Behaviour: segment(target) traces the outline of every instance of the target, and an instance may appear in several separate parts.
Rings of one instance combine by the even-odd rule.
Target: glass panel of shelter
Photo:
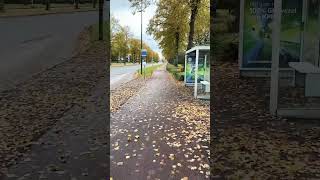
[[[319,51],[320,39],[319,27],[320,23],[320,12],[319,14],[320,8],[320,4],[319,0],[304,0],[306,1],[304,10],[306,14],[305,21],[303,36],[303,43],[302,52],[303,56],[302,57],[302,61],[311,63],[312,64],[316,66],[319,66],[319,57],[320,49]]]

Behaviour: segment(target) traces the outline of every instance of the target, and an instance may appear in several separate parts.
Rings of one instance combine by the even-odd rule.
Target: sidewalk
[[[111,158],[111,177],[116,180],[127,179],[133,180],[152,179],[172,179],[197,180],[209,178],[209,145],[210,137],[209,130],[210,126],[209,113],[209,106],[203,102],[193,100],[192,95],[180,84],[175,81],[164,68],[155,71],[152,78],[147,80],[145,85],[136,95],[131,97],[119,110],[111,114]]]

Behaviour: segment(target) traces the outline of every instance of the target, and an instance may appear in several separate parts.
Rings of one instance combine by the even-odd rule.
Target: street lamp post
[[[142,75],[142,67],[143,69],[142,65],[143,67],[142,62],[142,50],[143,46],[142,42],[143,44],[142,37],[142,13],[143,9],[142,2],[143,4],[142,0],[141,1],[141,46],[140,57],[141,55],[140,59],[141,71],[140,71]]]

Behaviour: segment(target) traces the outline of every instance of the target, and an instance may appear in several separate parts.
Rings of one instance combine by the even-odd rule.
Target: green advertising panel
[[[196,64],[195,57],[188,57],[186,61],[186,65],[185,69],[186,73],[186,84],[193,84],[195,81],[195,72]],[[199,57],[198,68],[198,82],[202,81],[204,80],[205,70],[204,61],[204,57]]]
[[[271,68],[272,50],[272,29],[273,5],[273,0],[244,0],[243,35],[243,40],[242,44],[243,48],[242,61],[242,68]],[[302,0],[283,0],[282,21],[280,45],[280,67],[284,68],[288,67],[288,62],[299,61],[300,55],[302,11]]]

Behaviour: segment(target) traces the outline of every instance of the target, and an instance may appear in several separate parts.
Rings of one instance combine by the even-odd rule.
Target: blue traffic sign
[[[147,51],[146,50],[142,50],[141,52],[141,56],[144,57],[148,56],[147,55]]]

